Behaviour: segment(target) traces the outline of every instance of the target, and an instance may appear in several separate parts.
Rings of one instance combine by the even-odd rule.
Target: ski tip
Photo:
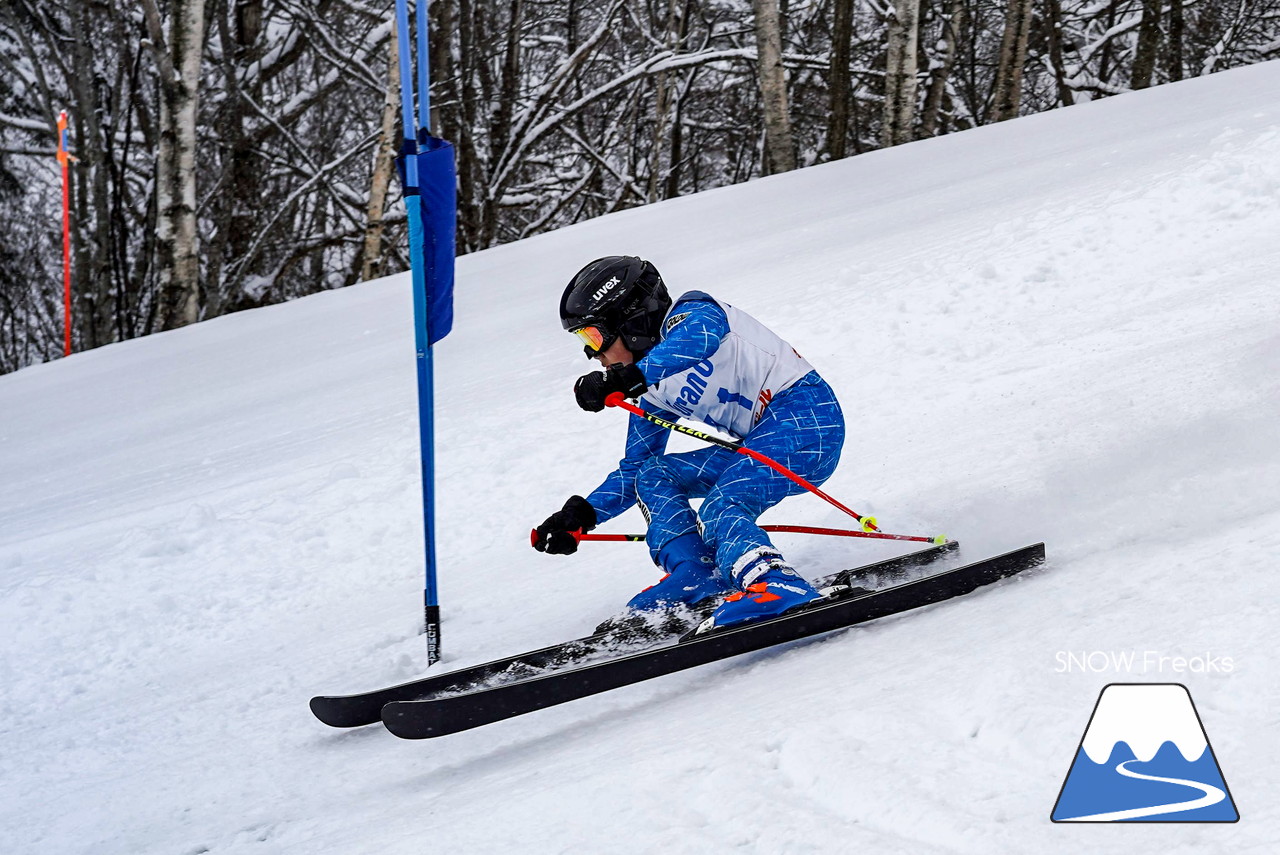
[[[313,715],[322,723],[334,728],[345,729],[364,726],[378,722],[381,705],[379,693],[372,693],[367,695],[317,696],[310,700],[309,707]]]
[[[342,728],[351,726],[339,716],[334,714],[334,709],[330,699],[326,696],[315,696],[310,699],[308,707],[317,720],[329,726]]]
[[[402,739],[417,740],[442,735],[432,724],[431,709],[423,702],[408,702],[394,701],[382,706],[381,717],[384,725],[391,734]]]

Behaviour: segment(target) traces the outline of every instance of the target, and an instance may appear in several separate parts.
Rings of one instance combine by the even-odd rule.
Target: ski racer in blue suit
[[[562,325],[580,338],[588,355],[607,369],[582,376],[575,385],[576,402],[587,411],[602,411],[606,397],[615,391],[639,400],[641,408],[671,421],[682,417],[703,423],[729,435],[818,486],[836,469],[844,439],[844,418],[830,385],[790,345],[745,312],[700,291],[688,291],[673,303],[655,266],[636,257],[612,256],[593,261],[572,279],[561,300]],[[588,497],[573,496],[536,530],[535,549],[564,555],[577,550],[576,531],[587,532],[638,503],[649,524],[646,539],[653,559],[668,574],[627,603],[633,612],[649,612],[724,597],[712,616],[715,627],[731,627],[781,614],[817,599],[820,594],[788,564],[756,521],[763,511],[804,488],[756,460],[717,445],[680,454],[664,454],[669,431],[634,414],[630,417],[625,454],[618,466]],[[689,500],[703,499],[696,514]]]

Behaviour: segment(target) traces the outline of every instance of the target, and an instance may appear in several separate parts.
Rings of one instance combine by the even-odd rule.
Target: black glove
[[[595,509],[583,497],[575,495],[567,500],[561,510],[553,514],[541,525],[534,530],[533,547],[539,551],[554,554],[571,554],[577,551],[578,542],[571,532],[577,531],[588,532],[596,526],[597,520]]]
[[[598,412],[604,409],[606,397],[615,392],[620,392],[629,398],[635,398],[646,392],[648,385],[641,370],[634,364],[625,365],[618,363],[609,366],[606,372],[594,372],[580,377],[573,388],[577,402],[582,409],[592,412]]]

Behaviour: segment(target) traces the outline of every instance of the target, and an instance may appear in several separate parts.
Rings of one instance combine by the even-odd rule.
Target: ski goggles
[[[597,355],[613,343],[616,336],[599,326],[589,325],[571,331],[583,342],[589,358]]]

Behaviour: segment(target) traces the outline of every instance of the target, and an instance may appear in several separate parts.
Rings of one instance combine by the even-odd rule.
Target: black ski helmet
[[[564,329],[574,333],[594,326],[602,333],[599,347],[583,346],[587,356],[592,357],[606,349],[620,336],[628,348],[638,357],[642,356],[659,341],[662,323],[671,305],[671,300],[660,275],[654,265],[635,256],[609,256],[592,261],[575,275],[563,293],[560,305],[560,317]]]

